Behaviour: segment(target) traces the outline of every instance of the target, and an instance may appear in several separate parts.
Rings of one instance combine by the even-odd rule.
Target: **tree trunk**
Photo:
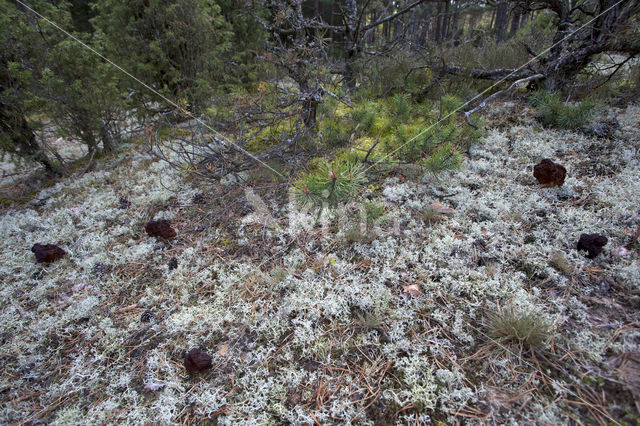
[[[434,39],[436,43],[440,43],[441,39],[442,31],[443,13],[442,6],[442,2],[438,1],[437,7],[436,22],[435,34]]]
[[[524,26],[527,22],[530,14],[528,10],[524,10],[521,15],[521,19],[519,25],[520,28]]]
[[[456,34],[458,30],[459,12],[459,2],[455,1],[453,17],[451,28],[451,38],[455,40],[456,38]]]
[[[419,45],[422,47],[426,46],[429,34],[429,30],[431,23],[433,10],[432,12],[432,4],[428,2],[425,6],[426,16],[424,20],[420,34],[419,41]]]
[[[369,32],[369,41],[371,44],[375,44],[376,40],[376,38],[377,28],[375,28]],[[371,13],[371,22],[374,22],[377,18],[377,11],[375,8]]]
[[[494,28],[494,23],[496,15],[496,8],[493,8],[492,12],[491,10],[491,17],[490,21],[489,28],[490,29]]]
[[[306,128],[310,130],[315,128],[317,121],[316,114],[317,116],[317,107],[321,100],[321,96],[318,91],[310,92],[307,87],[303,93],[302,112],[302,119],[304,124]]]
[[[37,142],[35,135],[24,116],[14,109],[7,105],[0,104],[0,136],[8,139],[7,143],[12,144],[8,147],[7,151],[15,154],[23,158],[34,161],[43,165],[47,173],[60,176],[64,173],[60,166],[49,159]]]
[[[505,0],[501,0],[496,6],[495,35],[496,33],[496,43],[499,43],[503,41],[506,24],[507,7],[507,3]]]
[[[441,29],[442,33],[440,39],[444,41],[448,40],[448,28],[450,20],[450,15],[449,10],[450,6],[450,2],[451,1],[447,0],[445,2],[445,7],[442,19],[442,25]]]
[[[475,28],[477,21],[478,17],[475,13],[471,13],[469,18],[468,31],[469,35],[471,35],[471,34]]]
[[[345,86],[349,91],[355,89],[354,62],[356,58],[358,49],[355,31],[355,27],[357,24],[357,6],[355,0],[344,0],[345,25],[344,38],[344,73],[343,75]]]
[[[512,37],[516,34],[519,28],[520,21],[522,12],[520,7],[516,5],[512,11],[512,15],[511,26],[509,33],[509,36]]]

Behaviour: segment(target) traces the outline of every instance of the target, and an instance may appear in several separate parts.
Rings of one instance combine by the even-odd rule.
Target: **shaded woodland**
[[[63,174],[64,161],[41,131],[47,128],[84,146],[88,158],[100,151],[108,152],[121,142],[124,131],[159,124],[171,113],[170,123],[199,118],[266,161],[277,153],[318,155],[343,144],[349,125],[322,114],[334,100],[345,106],[398,95],[407,97],[412,105],[428,100],[438,103],[443,95],[459,97],[457,108],[467,113],[490,95],[506,88],[513,82],[526,83],[529,90],[542,90],[578,100],[609,81],[640,52],[638,25],[638,1],[425,1],[402,2],[366,1],[264,1],[250,2],[197,0],[121,2],[117,1],[23,2],[2,1],[1,44],[2,151],[16,158],[40,163],[50,173]],[[221,160],[206,149],[194,165]],[[616,82],[608,87],[627,85],[632,92],[637,81]],[[259,140],[266,132],[280,140]],[[239,158],[233,161],[227,154],[225,163],[246,161]],[[599,66],[604,54],[611,59]],[[189,141],[188,145],[202,145],[202,141]]]

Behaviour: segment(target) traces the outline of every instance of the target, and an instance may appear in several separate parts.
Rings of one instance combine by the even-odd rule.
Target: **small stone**
[[[534,167],[534,171],[533,173],[538,182],[546,187],[557,186],[562,186],[566,177],[566,168],[563,166],[548,159],[544,159]]]
[[[609,291],[610,289],[610,285],[608,282],[604,281],[600,283],[600,292],[602,295],[606,295]]]
[[[589,252],[585,257],[592,259],[602,252],[603,247],[607,244],[608,240],[605,236],[598,234],[581,234],[581,235],[577,244],[577,250],[583,250]]]
[[[156,382],[149,382],[144,385],[144,388],[149,391],[154,392],[162,389],[166,386],[165,385],[164,383]]]
[[[35,254],[36,260],[39,263],[50,263],[55,261],[65,256],[66,252],[61,248],[56,245],[52,244],[46,244],[44,245],[36,243],[30,250]]]
[[[168,262],[167,264],[170,271],[176,269],[178,266],[178,262],[176,257],[172,257]]]
[[[185,354],[184,359],[184,365],[188,372],[202,372],[212,367],[212,357],[197,348],[194,348]]]
[[[149,221],[145,226],[145,230],[149,236],[155,237],[172,238],[177,235],[176,231],[172,228],[169,221],[164,219],[154,221]]]
[[[477,239],[473,242],[473,246],[474,246],[479,250],[486,250],[487,246],[487,242],[484,239],[480,238],[478,239]]]
[[[613,250],[614,257],[615,256],[621,258],[626,256],[629,254],[629,250],[628,250],[624,247],[618,247]]]

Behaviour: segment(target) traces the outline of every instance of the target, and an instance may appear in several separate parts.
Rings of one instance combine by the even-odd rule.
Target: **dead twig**
[[[506,89],[501,90],[494,93],[485,99],[479,104],[474,108],[464,113],[466,122],[477,131],[478,127],[470,121],[470,116],[474,113],[483,108],[491,101],[497,97],[523,84],[531,81],[540,79],[546,77],[542,74],[539,73],[534,75],[524,78],[518,80],[514,82]]]

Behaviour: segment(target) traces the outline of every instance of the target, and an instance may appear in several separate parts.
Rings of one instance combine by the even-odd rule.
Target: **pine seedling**
[[[340,160],[329,162],[325,160],[321,162],[317,169],[299,177],[294,184],[293,189],[293,194],[298,205],[302,207],[322,208],[325,206],[332,208],[336,207],[339,203],[355,197],[362,187],[365,181],[365,177],[357,163],[348,161]]]

